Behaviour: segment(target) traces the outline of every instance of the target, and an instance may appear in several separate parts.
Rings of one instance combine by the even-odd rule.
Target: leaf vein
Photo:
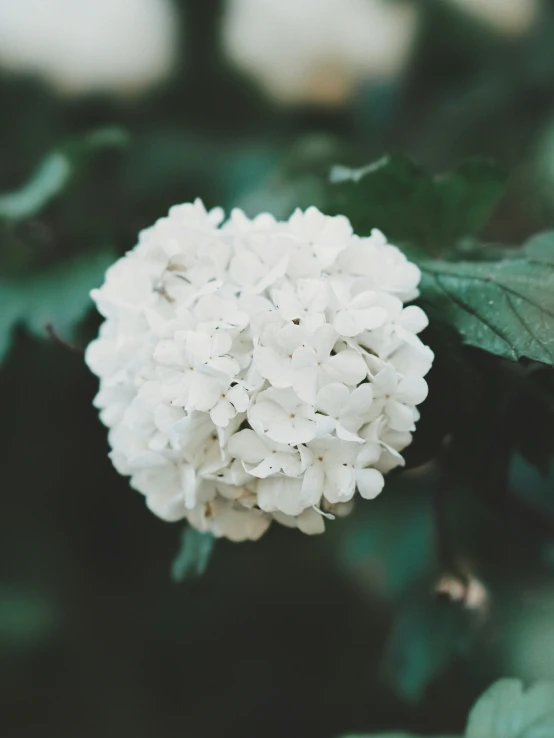
[[[493,324],[488,321],[473,308],[468,304],[455,297],[439,279],[439,274],[433,274],[436,283],[445,295],[458,307],[471,315],[477,320],[481,322],[488,327],[490,331],[503,341],[507,346],[512,356],[517,360],[517,353],[508,338]]]
[[[545,342],[544,344],[536,335],[527,322],[516,307],[509,293],[506,296],[510,307],[513,313],[524,328],[529,334],[535,343],[543,349],[544,349],[552,361],[554,359],[554,355],[547,346]]]

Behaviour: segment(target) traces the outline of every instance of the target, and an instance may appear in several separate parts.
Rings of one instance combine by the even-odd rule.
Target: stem
[[[69,342],[62,337],[55,329],[51,323],[47,323],[45,326],[45,330],[52,342],[75,354],[84,355],[84,350],[81,348]]]
[[[433,490],[432,497],[435,539],[438,562],[444,574],[450,575],[456,579],[465,587],[469,584],[469,577],[460,561],[459,557],[452,544],[452,540],[449,532],[447,508],[448,496],[450,492],[450,486],[447,474],[443,471],[442,477]]]

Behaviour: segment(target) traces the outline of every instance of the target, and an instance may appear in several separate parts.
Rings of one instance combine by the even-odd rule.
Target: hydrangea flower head
[[[408,0],[392,3],[386,0],[270,0],[226,0],[223,17],[222,40],[224,51],[231,62],[258,83],[274,99],[283,104],[313,103],[332,107],[346,104],[356,92],[360,83],[394,79],[404,68],[409,58],[417,33],[419,22],[418,4]]]
[[[125,97],[139,95],[163,81],[171,72],[175,64],[178,50],[177,9],[173,0],[20,0],[15,3],[8,0],[0,0],[0,66],[11,72],[36,75],[62,94],[72,96],[101,93]]]
[[[378,231],[359,238],[345,216],[328,217],[314,208],[296,212],[284,223],[265,213],[251,220],[236,209],[225,223],[221,209],[207,210],[198,202],[173,207],[168,215],[140,234],[138,245],[108,269],[104,285],[91,294],[106,321],[85,354],[88,365],[101,381],[95,404],[108,431],[113,464],[146,499],[148,507],[164,521],[186,519],[196,528],[235,540],[258,539],[274,520],[307,533],[323,532],[325,519],[349,512],[356,492],[371,500],[382,491],[385,473],[404,463],[401,452],[410,442],[427,389],[425,378],[434,356],[416,335],[426,327],[427,319],[420,307],[403,305],[417,296],[420,271]]]

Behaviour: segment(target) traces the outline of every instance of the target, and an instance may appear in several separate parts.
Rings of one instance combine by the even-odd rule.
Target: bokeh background
[[[86,296],[111,260],[134,245],[137,233],[176,203],[200,196],[208,206],[242,207],[251,214],[267,209],[279,217],[318,201],[321,183],[331,164],[362,165],[389,152],[403,152],[434,172],[448,170],[469,155],[495,159],[509,174],[508,189],[483,237],[493,243],[516,244],[538,230],[554,227],[554,7],[545,0],[69,0],[0,0],[0,416],[2,468],[0,499],[0,733],[4,738],[239,738],[330,738],[346,733],[402,729],[423,732],[460,732],[473,699],[497,677],[554,678],[554,543],[547,529],[508,511],[502,513],[458,489],[444,512],[450,540],[485,590],[471,609],[433,596],[433,584],[442,573],[437,555],[433,469],[416,469],[391,480],[384,494],[316,538],[277,528],[252,545],[218,542],[204,577],[179,584],[170,579],[171,563],[179,548],[181,526],[158,521],[108,462],[106,435],[91,404],[97,385],[75,347],[84,347],[99,327]],[[540,474],[517,456],[510,474],[517,493],[554,514],[554,469]]]

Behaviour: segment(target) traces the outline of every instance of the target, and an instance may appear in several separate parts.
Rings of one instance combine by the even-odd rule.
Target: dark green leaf
[[[296,208],[305,209],[312,205],[329,212],[329,190],[326,180],[327,174],[333,162],[345,154],[344,146],[334,139],[324,135],[311,135],[301,139],[287,152],[280,152],[280,166],[270,173],[263,182],[258,182],[254,188],[240,196],[237,205],[253,216],[263,211],[269,212],[279,219],[287,219]]]
[[[550,265],[554,265],[554,232],[545,232],[537,235],[528,240],[524,247],[527,256],[530,260],[544,263]]]
[[[465,738],[551,738],[554,734],[554,683],[539,682],[525,692],[521,681],[513,679],[505,679],[497,682],[480,698],[470,713]]]
[[[497,262],[461,262],[451,263],[435,260],[423,260],[419,265],[422,270],[421,294],[423,303],[428,304],[441,320],[457,329],[466,344],[515,361],[523,357],[550,364],[554,364],[554,265],[535,262],[523,255],[519,258],[502,260]]]
[[[205,572],[213,550],[215,539],[213,535],[209,533],[203,533],[199,531],[191,526],[187,526],[184,530],[182,536],[180,549],[172,564],[171,574],[174,581],[180,582],[190,578],[201,576]]]
[[[13,328],[18,324],[24,325],[28,330],[40,337],[46,337],[46,326],[51,324],[58,333],[69,338],[74,327],[85,315],[92,305],[89,293],[91,289],[101,283],[106,270],[115,259],[115,255],[109,250],[102,250],[91,254],[85,254],[70,261],[66,261],[43,272],[13,281],[0,281],[0,360],[8,349]]]
[[[341,563],[354,579],[362,591],[367,591],[373,596],[378,595],[390,601],[398,601],[408,591],[429,574],[435,563],[435,552],[433,536],[433,519],[428,489],[435,481],[431,474],[408,475],[389,479],[390,494],[380,497],[370,509],[360,509],[358,514],[345,521],[338,545]]]
[[[488,220],[504,189],[505,179],[495,166],[485,161],[468,161],[457,170],[440,176],[432,177],[406,158],[399,156],[388,156],[357,171],[337,166],[331,172],[333,211],[340,212],[349,217],[357,233],[364,236],[374,227],[382,230],[391,242],[416,244],[432,254],[442,253],[453,246],[460,238],[478,233]]]
[[[406,606],[399,614],[393,626],[388,645],[385,660],[385,671],[389,680],[399,695],[409,702],[416,702],[420,700],[429,684],[446,670],[452,662],[466,651],[471,643],[473,627],[472,614],[459,604],[430,596],[423,599],[419,599]]]
[[[17,191],[0,195],[0,220],[16,221],[31,217],[37,214],[52,200],[61,194],[67,187],[76,172],[86,159],[96,151],[104,148],[119,147],[127,142],[127,136],[120,128],[103,128],[66,143],[45,157],[27,183]]]

